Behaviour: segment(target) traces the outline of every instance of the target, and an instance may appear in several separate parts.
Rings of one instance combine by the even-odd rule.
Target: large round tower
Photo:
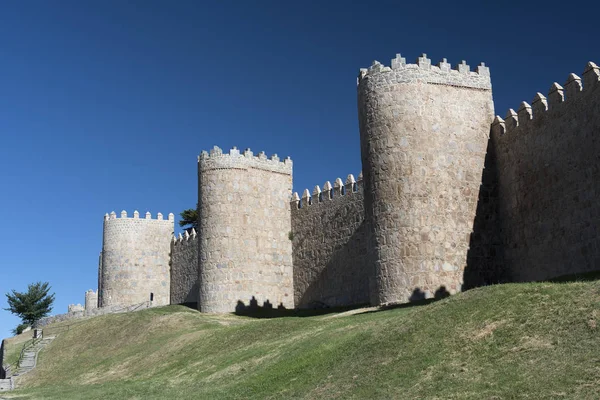
[[[204,152],[198,157],[199,195],[199,282],[200,286],[199,309],[204,312],[230,312],[241,306],[255,305],[262,306],[267,302],[276,307],[281,304],[287,308],[294,307],[292,263],[290,200],[292,185],[292,163],[289,158],[282,162],[275,154],[268,159],[263,152],[256,156],[248,149],[241,154],[235,147],[226,155],[216,146],[210,153]]]
[[[104,217],[103,244],[101,256],[101,281],[99,287],[99,307],[118,306],[128,306],[152,300],[155,305],[169,305],[170,281],[169,268],[171,239],[174,231],[174,215],[169,213],[168,220],[163,220],[163,216],[159,213],[157,219],[152,219],[150,213],[146,213],[145,218],[141,219],[138,212],[134,212],[133,218],[128,218],[126,212],[122,211],[119,219],[114,212]]]
[[[365,199],[365,214],[371,230],[370,255],[375,266],[375,288],[370,300],[376,304],[403,302],[431,297],[439,290],[452,293],[461,290],[470,236],[473,226],[490,127],[493,117],[493,106],[489,69],[482,64],[472,73],[464,61],[454,69],[444,60],[434,67],[425,55],[417,59],[417,64],[406,64],[405,59],[397,55],[388,68],[375,61],[369,69],[361,69],[358,81],[358,103]]]

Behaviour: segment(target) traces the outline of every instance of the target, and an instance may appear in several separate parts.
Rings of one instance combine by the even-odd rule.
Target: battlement
[[[583,73],[583,85],[582,78],[573,73],[569,74],[564,87],[555,82],[550,87],[547,97],[540,93],[536,93],[531,105],[523,101],[516,113],[513,109],[509,109],[504,119],[497,115],[492,124],[492,134],[498,137],[500,137],[515,130],[519,127],[527,124],[542,117],[545,113],[561,106],[562,103],[568,103],[576,99],[581,95],[592,91],[595,87],[600,85],[600,69],[594,62],[588,62]]]
[[[491,90],[491,81],[489,68],[483,62],[477,67],[475,71],[471,71],[470,67],[464,60],[453,68],[446,58],[439,62],[437,66],[432,64],[430,60],[425,53],[418,57],[415,64],[407,64],[406,59],[398,53],[395,58],[391,60],[390,66],[386,66],[375,60],[369,68],[361,68],[357,80],[357,86],[364,82],[374,79],[383,79],[386,85],[398,83],[409,83],[418,81],[427,83],[487,90]]]
[[[229,153],[223,153],[221,148],[215,146],[209,151],[202,151],[198,158],[199,168],[204,171],[218,169],[245,169],[252,168],[271,171],[279,173],[290,174],[292,173],[293,162],[288,155],[282,162],[277,154],[272,154],[269,158],[263,150],[256,155],[248,148],[242,152],[235,147],[229,150]]]
[[[173,234],[172,241],[174,245],[180,244],[186,242],[190,240],[194,240],[197,238],[197,234],[196,230],[192,227],[191,234],[186,230],[183,235],[180,232],[177,236]]]
[[[332,186],[330,181],[326,181],[322,189],[317,185],[313,188],[312,195],[309,189],[305,189],[301,198],[299,196],[297,192],[294,192],[290,202],[292,210],[301,209],[306,209],[312,206],[347,197],[359,192],[362,194],[363,188],[363,177],[362,172],[358,175],[358,179],[355,179],[353,174],[348,175],[344,184],[341,178],[337,178]]]
[[[104,217],[104,221],[107,221],[117,219],[131,219],[133,220],[140,219],[139,212],[135,210],[132,217],[128,217],[127,211],[123,210],[120,214],[120,218],[118,218],[114,210],[110,214],[106,213]],[[163,213],[158,213],[155,221],[160,221],[164,220]],[[144,220],[152,220],[152,216],[150,212],[146,212]],[[167,221],[174,221],[174,214],[169,212]]]

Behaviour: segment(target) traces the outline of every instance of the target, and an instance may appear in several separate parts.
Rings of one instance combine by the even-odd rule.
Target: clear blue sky
[[[356,108],[356,75],[376,58],[387,65],[398,51],[412,63],[424,51],[436,63],[445,56],[453,65],[465,59],[473,68],[483,60],[491,69],[496,111],[501,116],[524,100],[530,102],[537,91],[546,94],[552,82],[564,83],[569,72],[581,73],[588,60],[600,61],[595,2],[575,6],[516,1],[492,7],[485,2],[463,3],[444,1],[437,7],[430,2],[233,1],[39,1],[3,2],[0,14],[0,209],[4,210],[0,230],[0,308],[7,307],[4,294],[11,289],[22,291],[33,281],[49,281],[56,293],[55,313],[65,313],[68,303],[83,303],[85,290],[97,288],[97,259],[101,247],[103,214],[123,210],[169,214],[196,206],[196,155],[216,144],[226,150],[235,145],[294,159],[294,189],[298,190],[361,171]],[[0,311],[0,337],[7,337],[18,320],[6,311]]]

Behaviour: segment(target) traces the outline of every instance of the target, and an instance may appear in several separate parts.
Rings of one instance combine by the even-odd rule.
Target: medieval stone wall
[[[182,304],[197,303],[199,294],[198,271],[198,240],[196,231],[193,228],[191,236],[186,230],[185,235],[179,234],[178,238],[174,237],[171,246],[170,304]]]
[[[101,301],[100,308],[114,305],[125,306],[150,301],[152,296],[154,305],[169,305],[170,291],[170,277],[169,256],[172,236],[174,231],[174,214],[169,214],[168,220],[163,220],[162,214],[158,214],[156,219],[152,219],[150,213],[146,213],[146,219],[140,219],[137,210],[132,218],[127,218],[127,214],[124,210],[119,219],[114,212],[105,216],[103,238],[101,278]]]
[[[292,185],[292,163],[289,158],[282,162],[275,154],[268,159],[264,153],[255,156],[249,149],[241,153],[235,147],[226,155],[216,146],[210,153],[204,152],[198,158],[199,194],[199,263],[200,287],[199,310],[206,312],[230,312],[243,305],[255,304],[262,305],[267,301],[274,306],[282,305],[287,308],[293,308],[292,243],[289,237],[291,231],[290,200]]]
[[[92,310],[98,307],[98,292],[91,289],[85,293],[85,310],[88,311]]]
[[[481,180],[490,128],[493,117],[493,105],[489,69],[482,64],[474,73],[464,61],[454,71],[445,59],[436,66],[424,55],[417,60],[417,64],[407,64],[399,54],[387,68],[376,61],[369,69],[362,69],[358,81],[358,105],[365,192],[365,216],[371,227],[370,256],[375,267],[375,288],[371,299],[374,304],[404,302],[433,296],[441,291],[453,293],[461,290]]]
[[[547,98],[540,93],[536,95],[531,105],[523,102],[517,112],[511,109],[504,120],[498,117],[494,121],[492,138],[497,160],[500,227],[503,241],[505,265],[512,281],[532,281],[594,270],[600,267],[600,161],[600,97],[599,68],[590,62],[583,74],[583,80],[571,73],[563,89],[558,83],[553,84]]]
[[[291,205],[294,277],[294,295],[296,308],[313,307],[369,304],[369,288],[370,272],[367,260],[367,243],[364,216],[362,177],[356,182],[353,175],[348,175],[345,186],[339,177],[332,186],[330,182],[325,183],[322,191],[317,185],[311,195],[307,188],[304,193],[301,200],[295,192]]]

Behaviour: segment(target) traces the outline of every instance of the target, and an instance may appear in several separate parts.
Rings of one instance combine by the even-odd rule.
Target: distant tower
[[[85,310],[86,312],[91,311],[97,308],[98,308],[98,292],[91,289],[85,293]]]
[[[171,238],[174,231],[174,215],[169,213],[168,220],[163,220],[163,216],[159,213],[156,219],[152,219],[150,213],[146,213],[144,220],[139,218],[139,212],[135,212],[133,218],[129,218],[124,210],[119,219],[114,212],[104,217],[103,245],[101,257],[101,278],[99,286],[100,292],[100,307],[115,306],[126,306],[149,301],[152,296],[155,305],[169,305],[170,278],[169,269]]]
[[[274,307],[282,303],[287,308],[293,307],[292,243],[289,237],[291,230],[290,203],[292,184],[292,162],[289,158],[281,162],[276,154],[268,158],[263,152],[256,156],[248,149],[241,154],[235,147],[226,155],[216,146],[210,153],[204,152],[198,157],[199,195],[199,280],[200,286],[199,309],[204,312],[230,312],[235,310],[239,300],[247,306],[254,299],[261,306],[268,300]]]
[[[358,106],[365,193],[365,215],[372,233],[370,253],[375,266],[375,286],[370,300],[376,304],[403,302],[431,296],[443,286],[450,294],[461,289],[470,236],[473,226],[490,127],[494,115],[489,70],[483,64],[472,73],[464,61],[455,70],[444,60],[434,67],[425,55],[417,59],[417,64],[406,64],[404,59],[398,54],[389,68],[375,61],[369,69],[361,69],[358,81]]]

